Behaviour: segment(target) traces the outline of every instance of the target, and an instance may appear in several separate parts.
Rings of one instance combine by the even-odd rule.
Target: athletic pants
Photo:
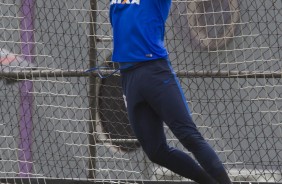
[[[132,128],[144,151],[151,161],[165,167],[182,176],[193,180],[202,184],[212,184],[214,183],[227,184],[231,183],[221,162],[215,152],[205,140],[199,132],[191,117],[191,114],[178,80],[167,58],[157,60],[139,63],[130,68],[121,70],[123,92],[125,96],[129,119]],[[188,151],[190,151],[198,161],[198,163],[185,153],[175,148],[168,146],[164,132],[163,121],[165,123]]]

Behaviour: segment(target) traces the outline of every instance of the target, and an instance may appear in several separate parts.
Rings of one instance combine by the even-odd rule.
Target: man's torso
[[[171,3],[171,0],[111,0],[110,14],[110,18],[113,29],[114,40],[114,44],[113,61],[118,62],[139,62],[163,58],[167,57],[168,54],[164,44],[165,22],[168,16],[169,11]]]

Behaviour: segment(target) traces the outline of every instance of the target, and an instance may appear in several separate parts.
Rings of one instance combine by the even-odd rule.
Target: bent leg
[[[156,73],[157,76],[154,76],[155,81],[155,85],[151,86],[151,90],[146,94],[146,99],[154,109],[157,114],[165,121],[174,134],[187,149],[192,152],[195,157],[204,169],[216,180],[221,184],[230,184],[231,182],[219,158],[215,152],[205,140],[199,132],[191,117],[186,101],[181,88],[177,79],[171,72],[164,71]],[[163,83],[164,80],[170,81],[166,83]]]
[[[183,152],[174,148],[169,147],[167,144],[164,132],[163,123],[158,116],[150,106],[146,102],[136,104],[132,107],[129,101],[128,104],[128,109],[129,117],[133,130],[143,149],[151,161],[165,167],[182,176],[193,180],[201,184],[217,184],[196,162],[189,156]]]

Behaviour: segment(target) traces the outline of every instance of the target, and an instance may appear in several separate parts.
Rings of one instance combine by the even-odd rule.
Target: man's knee
[[[205,147],[209,146],[207,142],[199,132],[196,133],[192,134],[191,134],[180,140],[180,141],[183,145],[187,149],[191,152],[192,152],[196,151],[200,149],[204,149]]]
[[[157,164],[162,165],[166,162],[166,157],[167,159],[168,154],[171,154],[169,153],[175,149],[171,148],[166,144],[164,144],[160,145],[160,146],[150,150],[145,150],[146,153],[148,157],[152,162]]]

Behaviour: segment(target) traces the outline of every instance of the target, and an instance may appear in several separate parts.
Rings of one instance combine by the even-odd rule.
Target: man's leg
[[[144,95],[147,101],[154,110],[167,124],[174,134],[187,149],[192,152],[195,157],[204,169],[216,180],[221,184],[230,184],[231,182],[220,160],[213,149],[210,146],[203,138],[199,132],[190,115],[190,112],[181,88],[175,75],[173,74],[169,64],[164,62],[159,62],[154,64],[155,66],[155,73],[148,80],[151,85]]]
[[[172,148],[167,145],[162,122],[152,108],[146,103],[141,103],[137,104],[133,107],[131,107],[129,98],[128,100],[127,98],[129,114],[129,117],[133,130],[143,149],[151,161],[165,167],[182,176],[193,180],[201,184],[217,184],[196,162],[189,156],[185,153],[179,150]]]

